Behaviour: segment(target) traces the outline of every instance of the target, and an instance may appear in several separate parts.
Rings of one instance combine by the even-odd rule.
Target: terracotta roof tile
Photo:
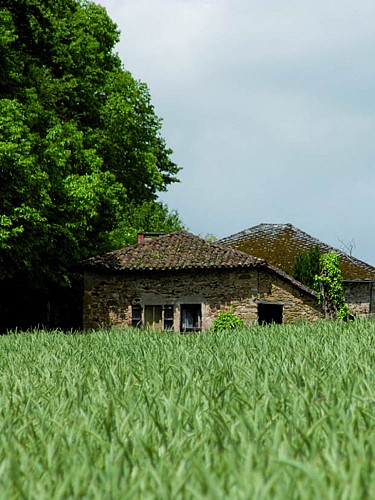
[[[316,293],[276,267],[268,265],[265,260],[223,245],[218,242],[210,243],[205,240],[185,231],[179,231],[111,252],[85,260],[82,264],[83,269],[94,271],[160,271],[173,270],[247,268],[261,267],[267,271],[277,275],[304,293],[316,297]]]
[[[216,243],[210,243],[205,240],[185,231],[179,231],[111,252],[85,260],[82,264],[85,269],[110,270],[169,270],[227,268],[243,268],[263,266],[267,265],[265,261],[256,257]]]

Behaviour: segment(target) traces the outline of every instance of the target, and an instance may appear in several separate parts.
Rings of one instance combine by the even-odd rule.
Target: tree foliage
[[[135,213],[134,206],[142,207],[141,211],[151,213],[153,208],[162,217],[174,219],[163,205],[155,203],[158,193],[177,180],[178,168],[171,159],[171,151],[160,134],[161,120],[156,116],[147,86],[137,81],[123,67],[113,48],[119,39],[119,31],[102,6],[84,0],[3,0],[0,10],[0,251],[1,279],[20,277],[34,284],[48,280],[64,284],[69,278],[69,270],[73,264],[89,255],[114,247],[113,236],[124,218],[132,228],[130,215]]]
[[[310,288],[314,288],[315,278],[319,274],[320,270],[320,251],[318,246],[314,246],[305,252],[301,252],[296,256],[293,268],[293,277]]]
[[[128,205],[126,215],[115,230],[111,233],[110,237],[113,250],[124,246],[136,243],[138,233],[147,232],[155,232],[167,234],[179,230],[184,229],[184,225],[176,211],[169,211],[167,206],[160,202],[146,202],[140,205]]]

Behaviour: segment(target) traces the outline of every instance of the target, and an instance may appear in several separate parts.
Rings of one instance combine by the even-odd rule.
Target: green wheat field
[[[225,332],[182,335],[132,330],[112,330],[87,333],[36,332],[11,333],[0,338],[0,499],[223,499],[375,499],[375,321],[356,321],[350,324],[325,322],[310,324],[256,327]]]

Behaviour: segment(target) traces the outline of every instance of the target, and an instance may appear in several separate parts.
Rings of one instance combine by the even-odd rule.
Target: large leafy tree
[[[149,232],[154,232],[167,234],[185,228],[180,218],[179,214],[175,211],[169,211],[167,206],[160,202],[151,201],[140,204],[128,205],[126,215],[115,230],[111,234],[111,238],[112,249],[116,249],[128,245],[136,243],[138,233]]]
[[[113,247],[122,220],[128,221],[138,210],[149,211],[155,206],[160,216],[169,217],[168,211],[156,202],[157,194],[175,181],[179,169],[170,158],[171,153],[160,134],[161,120],[156,116],[147,86],[137,81],[124,68],[114,49],[119,37],[118,29],[100,5],[84,0],[2,0],[0,11],[0,280],[19,278],[36,286],[49,282],[68,283],[72,265],[89,255]],[[176,228],[182,223],[176,219]]]

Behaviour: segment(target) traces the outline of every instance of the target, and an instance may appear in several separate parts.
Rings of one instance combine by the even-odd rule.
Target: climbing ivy
[[[320,275],[315,276],[315,285],[319,291],[318,296],[320,303],[324,305],[326,312],[329,317],[345,319],[348,319],[351,315],[350,311],[344,297],[343,280],[339,264],[340,264],[339,256],[336,251],[331,253],[326,253],[321,255],[320,260]]]

